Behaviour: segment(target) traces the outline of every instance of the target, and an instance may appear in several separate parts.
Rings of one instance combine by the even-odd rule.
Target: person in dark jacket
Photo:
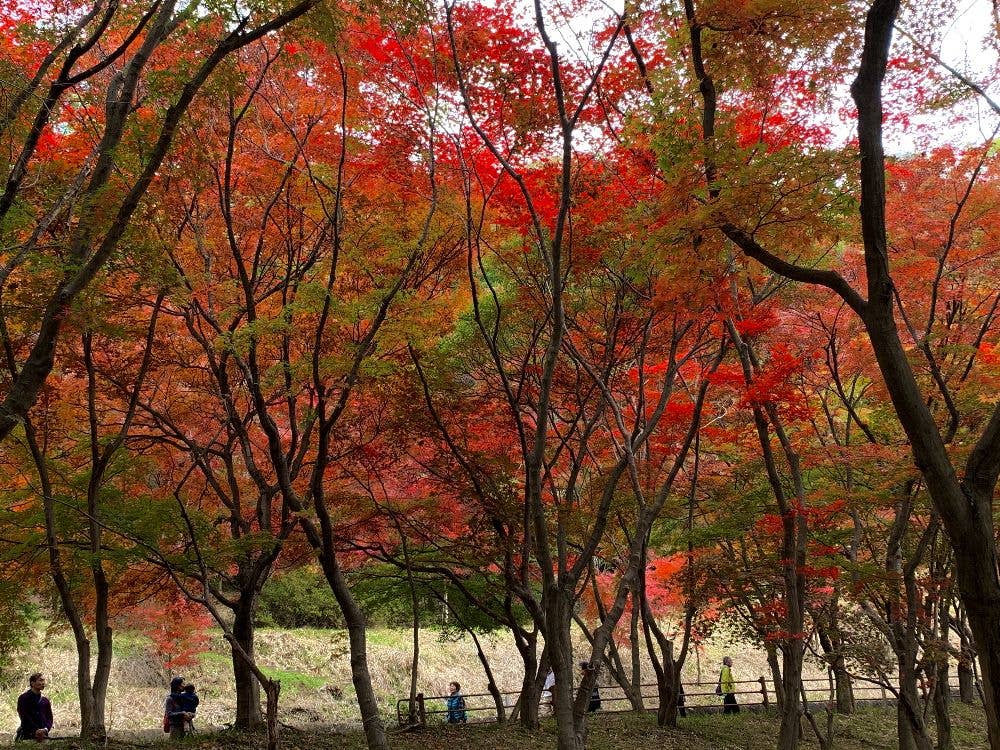
[[[191,714],[191,718],[185,720],[186,733],[194,732],[193,718],[196,714],[200,699],[196,692],[194,684],[188,683],[184,685],[179,697],[180,706],[184,712]]]
[[[15,738],[16,741],[43,741],[48,739],[50,731],[53,725],[53,718],[50,700],[41,694],[47,684],[45,677],[42,673],[34,673],[29,678],[29,689],[19,696],[17,703],[17,710],[20,722]]]
[[[170,739],[175,740],[183,739],[186,734],[186,723],[194,718],[194,713],[184,710],[183,705],[184,697],[183,688],[185,678],[178,676],[172,679],[170,683],[170,692],[165,699],[164,708],[164,731],[169,732]]]

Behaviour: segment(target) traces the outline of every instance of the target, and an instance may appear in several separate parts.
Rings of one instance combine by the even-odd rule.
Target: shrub
[[[342,627],[343,623],[339,608],[325,577],[315,567],[305,566],[275,575],[265,585],[260,596],[256,624],[261,626],[286,628],[309,627]]]

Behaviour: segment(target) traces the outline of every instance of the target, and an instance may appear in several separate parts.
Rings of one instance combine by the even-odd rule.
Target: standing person
[[[454,681],[449,683],[448,689],[449,693],[447,700],[447,723],[466,723],[467,720],[465,699],[460,690],[460,684]]]
[[[53,725],[53,718],[50,700],[41,694],[48,684],[42,673],[35,673],[29,676],[29,689],[19,696],[17,702],[17,710],[20,721],[15,737],[15,741],[24,741],[33,740],[41,742],[49,739],[49,733]]]
[[[595,680],[588,705],[587,712],[594,712],[601,709],[602,703],[599,688]],[[579,664],[581,671],[581,679],[585,678],[588,672],[594,669],[589,662],[584,661]]]
[[[727,655],[723,660],[723,665],[720,671],[719,683],[717,687],[717,693],[721,693],[723,697],[724,714],[730,714],[739,713],[739,706],[736,699],[736,691],[735,682],[732,672],[732,659]]]
[[[169,732],[170,739],[175,740],[183,739],[186,734],[186,722],[194,718],[194,713],[183,710],[183,693],[184,677],[176,676],[170,681],[170,692],[165,699],[164,708],[163,727],[165,732]]]

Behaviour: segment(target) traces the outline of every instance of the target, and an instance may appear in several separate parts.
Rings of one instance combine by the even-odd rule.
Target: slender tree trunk
[[[236,714],[234,727],[241,730],[252,730],[260,727],[263,722],[260,702],[260,685],[247,662],[234,648],[231,655],[233,665],[236,697]],[[251,590],[241,592],[238,605],[234,608],[234,617],[232,629],[233,635],[239,645],[251,660],[255,658],[254,637],[255,633],[254,618],[257,603],[256,594]]]
[[[906,643],[897,645],[898,690],[899,694],[897,702],[897,728],[900,750],[933,750],[933,746],[927,733],[922,711],[915,666],[916,643],[909,637]]]
[[[628,695],[633,711],[643,711],[645,708],[642,696],[642,687],[639,636],[639,620],[641,609],[639,589],[640,589],[639,581],[645,574],[644,568],[632,591],[632,606],[630,620],[630,649],[631,683]]]
[[[412,619],[412,651],[410,673],[409,708],[408,720],[411,726],[415,726],[418,722],[416,701],[419,672],[420,644],[420,616],[419,601],[410,561],[409,548],[405,535],[397,519],[395,523],[400,537],[403,552],[410,598]]]
[[[847,715],[854,713],[855,705],[852,682],[847,669],[842,649],[843,645],[835,623],[830,626],[819,624],[817,630],[819,641],[832,671],[835,683],[836,712]]]
[[[937,662],[935,670],[936,679],[934,689],[933,700],[937,740],[936,745],[936,750],[952,750],[952,730],[950,716],[950,712],[949,665],[946,656]]]
[[[768,642],[765,646],[767,656],[767,660],[775,693],[776,704],[779,712],[783,711],[784,701],[784,686],[781,672],[781,668],[777,653],[777,646],[772,642]]]
[[[972,705],[976,703],[975,686],[975,675],[973,667],[974,654],[966,636],[963,633],[960,643],[960,654],[957,667],[957,671],[959,683],[959,696],[962,703]]]
[[[502,725],[506,723],[506,708],[504,704],[502,694],[496,682],[491,666],[479,639],[475,633],[471,629],[467,629],[473,640],[477,650],[477,655],[483,667],[485,675],[487,679],[487,689],[493,698],[495,706],[498,724]]]
[[[454,616],[457,622],[472,639],[477,651],[477,656],[483,668],[487,681],[487,688],[494,701],[498,724],[505,725],[507,718],[503,696],[496,682],[494,674],[482,644],[474,629],[467,624],[458,612],[453,610],[447,596],[447,591],[440,593],[433,590],[431,592],[442,604],[442,613],[446,624],[450,615]]]
[[[351,672],[367,744],[369,750],[389,750],[383,722],[380,714],[378,701],[373,688],[367,656],[366,630],[367,626],[363,612],[355,599],[335,557],[331,554],[324,551],[319,558],[332,591],[344,616],[349,638]]]
[[[950,714],[950,703],[951,699],[949,682],[950,674],[950,660],[948,647],[950,634],[950,620],[949,615],[953,595],[953,591],[944,591],[937,603],[937,624],[941,647],[934,664],[934,692],[932,697],[934,708],[937,740],[936,744],[937,750],[952,750],[952,732]]]
[[[677,723],[680,679],[680,671],[683,665],[683,660],[675,662],[673,655],[673,644],[663,633],[656,622],[651,609],[645,597],[645,585],[641,587],[644,638],[657,681],[657,725],[663,727],[676,727]],[[685,637],[689,636],[692,618],[685,617]]]
[[[102,566],[98,564],[94,573],[96,594],[95,609],[95,633],[97,644],[97,658],[91,687],[92,701],[92,722],[89,734],[84,735],[96,740],[103,740],[106,736],[105,718],[106,714],[106,700],[111,671],[113,654],[113,637],[108,615],[110,592],[110,587]]]
[[[545,634],[547,651],[556,679],[553,694],[553,705],[557,728],[557,750],[584,750],[586,743],[586,731],[585,716],[578,722],[574,708],[573,651],[570,633],[572,618],[572,604],[565,592],[554,585],[545,595]]]

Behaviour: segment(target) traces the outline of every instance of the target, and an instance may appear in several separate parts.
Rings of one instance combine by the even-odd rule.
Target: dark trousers
[[[733,693],[726,693],[723,700],[724,706],[723,714],[730,714],[739,713],[739,706],[736,700],[736,695]]]

